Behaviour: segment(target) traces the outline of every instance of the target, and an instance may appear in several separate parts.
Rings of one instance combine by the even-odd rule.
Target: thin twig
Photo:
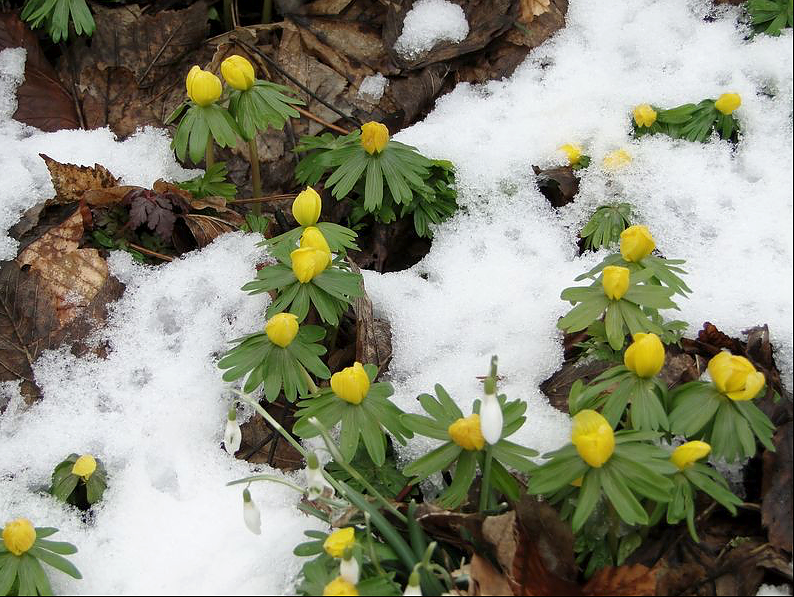
[[[292,107],[301,114],[306,117],[317,122],[325,127],[340,133],[344,135],[350,134],[352,131],[347,130],[337,125],[328,122],[319,117],[307,110],[303,109],[298,106],[293,105]]]
[[[295,193],[289,193],[285,194],[282,194],[259,197],[243,198],[225,201],[227,204],[250,203],[273,202],[291,199],[293,199],[298,195]]]
[[[128,246],[140,252],[160,259],[166,261],[173,261],[173,257],[155,252],[138,245],[132,243],[128,243]]]

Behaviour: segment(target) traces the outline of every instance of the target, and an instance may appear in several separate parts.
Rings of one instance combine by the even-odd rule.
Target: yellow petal
[[[35,543],[36,537],[36,532],[32,523],[28,519],[20,518],[6,523],[2,533],[2,537],[5,548],[14,555],[19,556],[31,549]]]
[[[481,430],[480,417],[478,414],[473,414],[465,418],[459,418],[448,427],[448,432],[452,441],[463,449],[470,451],[475,451],[482,450],[485,444],[485,440]]]
[[[265,332],[272,343],[280,347],[284,348],[291,344],[299,330],[299,325],[297,320],[297,316],[291,313],[279,313],[270,318],[267,322],[265,328]]]
[[[308,283],[315,277],[324,271],[329,262],[329,254],[323,251],[312,247],[306,247],[297,249],[291,252],[292,268],[293,272],[298,280],[302,283]]]
[[[239,55],[233,55],[226,58],[221,65],[221,72],[224,78],[229,85],[238,90],[244,91],[249,89],[254,85],[255,79],[255,72],[253,67],[247,59]]]
[[[327,257],[327,262],[323,269],[330,265],[331,259],[331,254],[329,246],[323,234],[317,227],[309,226],[304,231],[300,240],[300,247],[303,248],[309,247],[319,250],[325,253]]]
[[[748,375],[745,379],[745,386],[742,390],[734,392],[728,392],[727,395],[731,400],[738,401],[748,401],[754,399],[765,385],[765,377],[763,373],[759,372],[755,372]]]
[[[220,98],[222,91],[222,85],[219,78],[211,72],[202,70],[198,66],[194,66],[188,74],[186,81],[187,93],[191,100],[200,106],[205,107],[210,105],[215,102]]]
[[[354,585],[340,576],[339,576],[324,587],[323,596],[328,597],[339,597],[352,596],[354,597],[359,595],[359,593],[355,585]]]
[[[354,527],[346,527],[337,530],[330,534],[326,539],[323,545],[324,550],[332,557],[340,559],[348,548],[352,548],[355,543],[355,532]]]
[[[626,350],[624,357],[624,365],[641,378],[651,378],[657,375],[664,365],[665,357],[665,349],[660,339],[656,334],[650,333],[638,333],[633,336],[633,342]]]
[[[603,165],[606,170],[616,170],[624,167],[632,161],[632,157],[625,149],[621,149],[608,153],[603,160]]]
[[[574,144],[564,144],[558,149],[565,153],[571,166],[577,165],[581,158],[582,154],[582,150],[581,146]]]
[[[72,470],[72,474],[82,477],[86,482],[97,468],[97,463],[94,457],[88,454],[79,457],[74,464]]]
[[[651,254],[655,247],[655,242],[650,232],[647,227],[639,225],[633,225],[624,230],[620,236],[620,251],[623,258],[629,262],[638,262]]]
[[[735,93],[724,93],[716,100],[715,105],[716,109],[725,115],[729,115],[741,106],[741,98],[739,94]]]
[[[576,414],[573,418],[572,441],[582,459],[591,467],[599,468],[611,458],[615,445],[614,432],[606,419],[600,414],[593,410],[585,409]]]
[[[365,369],[361,363],[355,362],[352,367],[348,367],[332,375],[330,382],[331,387],[335,394],[341,399],[352,404],[360,404],[368,393],[370,386],[370,381]]]
[[[613,300],[618,300],[622,298],[628,290],[630,278],[630,272],[628,268],[617,266],[608,266],[603,269],[602,282],[603,290],[607,297]]]
[[[381,152],[386,146],[389,140],[389,132],[386,126],[377,122],[371,121],[361,126],[361,144],[367,153],[372,154]]]
[[[737,401],[752,400],[764,386],[765,382],[764,375],[756,370],[750,361],[744,357],[731,354],[727,351],[721,351],[708,362],[708,371],[717,390],[731,399]]]
[[[307,187],[305,190],[298,194],[292,205],[292,212],[295,219],[301,226],[312,226],[317,223],[321,212],[322,204],[320,195],[311,187]]]
[[[638,127],[651,127],[655,122],[657,117],[657,113],[650,104],[645,103],[637,106],[634,108],[633,113],[634,120]]]
[[[701,441],[691,441],[677,447],[671,455],[670,459],[672,463],[682,470],[690,466],[695,462],[708,455],[711,451],[711,447],[708,443]]]

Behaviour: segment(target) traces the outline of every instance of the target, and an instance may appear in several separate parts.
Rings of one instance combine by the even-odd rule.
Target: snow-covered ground
[[[389,369],[400,408],[416,411],[415,396],[440,381],[466,410],[481,390],[474,376],[485,374],[490,354],[499,354],[503,391],[528,402],[528,423],[517,438],[540,451],[558,446],[568,434],[567,418],[549,407],[537,387],[563,360],[555,319],[567,310],[558,293],[602,256],[576,256],[576,234],[596,206],[612,200],[630,201],[666,256],[686,259],[693,296],[678,303],[693,333],[707,319],[729,334],[768,322],[787,386],[792,385],[792,34],[744,40],[748,30],[736,26],[739,9],[690,0],[596,4],[572,0],[565,29],[535,51],[511,79],[478,87],[462,85],[440,100],[429,118],[397,136],[432,157],[452,159],[457,166],[461,202],[468,209],[438,229],[430,254],[412,270],[393,274],[364,273],[376,309],[392,321],[394,355]],[[295,497],[279,486],[254,486],[253,494],[263,513],[263,535],[252,536],[242,523],[240,491],[223,484],[252,470],[219,449],[228,395],[214,364],[228,340],[260,327],[266,298],[245,296],[238,288],[255,275],[256,237],[237,233],[223,237],[207,248],[161,267],[138,267],[124,253],[112,256],[111,271],[128,285],[103,334],[113,349],[107,361],[71,357],[66,349],[44,355],[34,371],[45,400],[22,413],[14,383],[0,386],[0,400],[11,400],[0,422],[0,520],[22,516],[63,530],[53,538],[74,541],[81,550],[73,559],[86,577],[80,582],[53,573],[54,588],[61,593],[285,593],[301,561],[290,554],[304,529],[316,524],[294,509]],[[61,161],[85,164],[102,163],[128,183],[149,184],[159,177],[183,178],[189,175],[172,160],[165,133],[151,128],[120,144],[108,131],[41,133],[9,120],[14,111],[13,91],[22,76],[20,51],[0,52],[0,166],[5,177],[0,193],[0,253],[12,257],[17,247],[2,234],[26,207],[53,194],[39,151]],[[669,106],[716,96],[728,90],[741,93],[743,138],[736,148],[720,140],[703,145],[658,138],[631,139],[630,111],[638,102]],[[111,485],[92,526],[41,492],[55,463],[72,452],[92,452],[106,461]],[[558,145],[579,142],[593,158],[575,203],[556,213],[535,187],[530,166],[563,163]],[[625,169],[607,174],[598,167],[605,153],[625,147],[635,158]],[[405,455],[420,453],[427,445],[417,440]]]

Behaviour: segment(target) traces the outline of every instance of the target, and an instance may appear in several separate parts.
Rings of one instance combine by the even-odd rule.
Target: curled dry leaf
[[[517,20],[526,26],[530,25],[535,18],[550,11],[550,0],[520,0],[520,12]]]
[[[472,557],[470,569],[468,595],[513,595],[512,590],[505,576],[486,559],[475,553]]]
[[[657,570],[639,564],[616,567],[606,567],[596,572],[583,589],[584,595],[604,596],[608,595],[619,596],[651,596],[657,594],[656,589],[657,585],[656,578]]]
[[[39,154],[47,166],[51,176],[52,183],[55,189],[56,195],[47,201],[47,205],[53,205],[77,202],[83,198],[84,193],[91,190],[117,187],[118,179],[114,176],[102,165],[96,164],[92,167],[61,163],[44,154]]]

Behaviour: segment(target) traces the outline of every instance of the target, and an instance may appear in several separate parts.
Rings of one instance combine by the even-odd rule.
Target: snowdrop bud
[[[324,493],[326,488],[330,490],[330,495],[333,495],[334,491],[333,488],[323,476],[323,470],[316,455],[311,451],[307,457],[306,482],[307,480],[308,499],[313,502]]]
[[[239,55],[233,55],[226,58],[221,65],[221,72],[224,78],[229,85],[237,90],[244,91],[249,89],[254,85],[255,79],[255,73],[252,64],[245,58]]]
[[[324,271],[329,263],[329,254],[324,251],[311,247],[307,247],[297,249],[291,252],[290,256],[292,261],[292,270],[298,280],[302,283],[308,283],[315,277]]]
[[[97,463],[94,457],[88,454],[86,454],[79,457],[74,464],[72,470],[72,474],[77,475],[87,482],[91,476],[95,471],[97,467]]]
[[[715,105],[716,109],[725,115],[729,115],[741,106],[741,98],[739,94],[735,93],[724,93],[716,100]]]
[[[448,427],[448,432],[452,441],[463,449],[470,451],[476,451],[481,450],[484,446],[485,440],[482,433],[480,421],[480,416],[477,414],[473,414],[465,418],[459,418]]]
[[[634,108],[633,113],[634,120],[638,127],[651,127],[655,122],[657,117],[657,113],[650,104],[645,103],[637,106]]]
[[[593,410],[585,409],[576,414],[573,418],[572,441],[582,459],[591,467],[599,468],[611,458],[615,445],[614,432],[606,419],[600,414]]]
[[[353,404],[360,404],[367,394],[370,387],[370,383],[369,378],[361,363],[355,362],[352,367],[348,367],[332,375],[330,382],[331,388],[338,397],[347,402]]]
[[[417,597],[422,595],[419,574],[415,569],[411,574],[409,578],[408,583],[405,588],[403,596],[412,596]]]
[[[372,154],[381,152],[386,146],[389,140],[389,132],[386,126],[378,122],[370,121],[361,126],[361,144],[367,153]]]
[[[633,337],[633,342],[626,350],[624,356],[624,363],[626,367],[635,373],[638,377],[648,379],[656,376],[663,367],[665,359],[665,349],[660,339],[656,334],[650,333],[636,333]]]
[[[497,397],[495,393],[486,393],[480,409],[480,426],[483,438],[488,444],[493,445],[497,443],[501,438],[503,426],[503,413]],[[495,390],[495,386],[491,389]]]
[[[305,190],[298,194],[292,205],[292,211],[294,219],[302,226],[312,226],[317,223],[321,212],[322,204],[320,195],[311,187],[307,187]]]
[[[258,535],[261,534],[261,518],[260,511],[251,499],[250,491],[246,488],[243,492],[243,513],[245,524],[251,532]]]
[[[298,333],[299,327],[297,316],[291,313],[279,313],[270,318],[265,325],[265,331],[270,341],[274,344],[282,348],[289,346]]]
[[[560,145],[559,150],[565,153],[571,166],[574,166],[578,164],[581,158],[582,154],[582,149],[580,145],[574,144],[565,144],[561,146]]]
[[[670,460],[674,464],[681,470],[687,468],[700,459],[708,455],[711,451],[711,447],[708,443],[701,441],[691,441],[683,444],[675,449],[671,455]]]
[[[729,351],[722,351],[710,360],[708,364],[708,370],[714,384],[718,391],[734,401],[744,401],[751,400],[756,397],[765,384],[765,378],[763,373],[757,371],[750,361],[744,357],[732,355]]]
[[[646,226],[637,225],[633,225],[624,230],[620,236],[620,250],[622,258],[629,262],[638,262],[651,254],[655,247],[655,242],[650,232]]]
[[[360,595],[355,585],[352,584],[340,576],[327,584],[323,591],[323,596],[328,597],[342,597],[349,596],[354,597]]]
[[[189,72],[186,79],[186,88],[188,96],[192,101],[200,106],[205,107],[210,105],[218,100],[222,93],[222,85],[219,78],[211,72],[202,70],[198,65],[194,65]]]
[[[343,557],[340,563],[340,577],[354,585],[358,583],[360,571],[358,562],[355,557],[353,557],[349,550],[345,555],[350,557]]]
[[[619,266],[608,266],[603,269],[602,284],[603,290],[607,297],[613,300],[619,300],[624,296],[629,287],[630,273],[630,269]]]
[[[32,523],[28,519],[20,518],[13,521],[7,522],[2,532],[3,543],[8,551],[18,557],[32,548],[35,542],[36,538],[36,532]]]
[[[233,407],[229,409],[224,436],[224,448],[230,455],[234,455],[240,448],[241,442],[241,430],[237,420],[236,409]]]
[[[330,534],[324,542],[323,547],[327,554],[335,558],[342,558],[347,550],[352,548],[355,542],[355,531],[354,527],[347,527],[337,530]]]

